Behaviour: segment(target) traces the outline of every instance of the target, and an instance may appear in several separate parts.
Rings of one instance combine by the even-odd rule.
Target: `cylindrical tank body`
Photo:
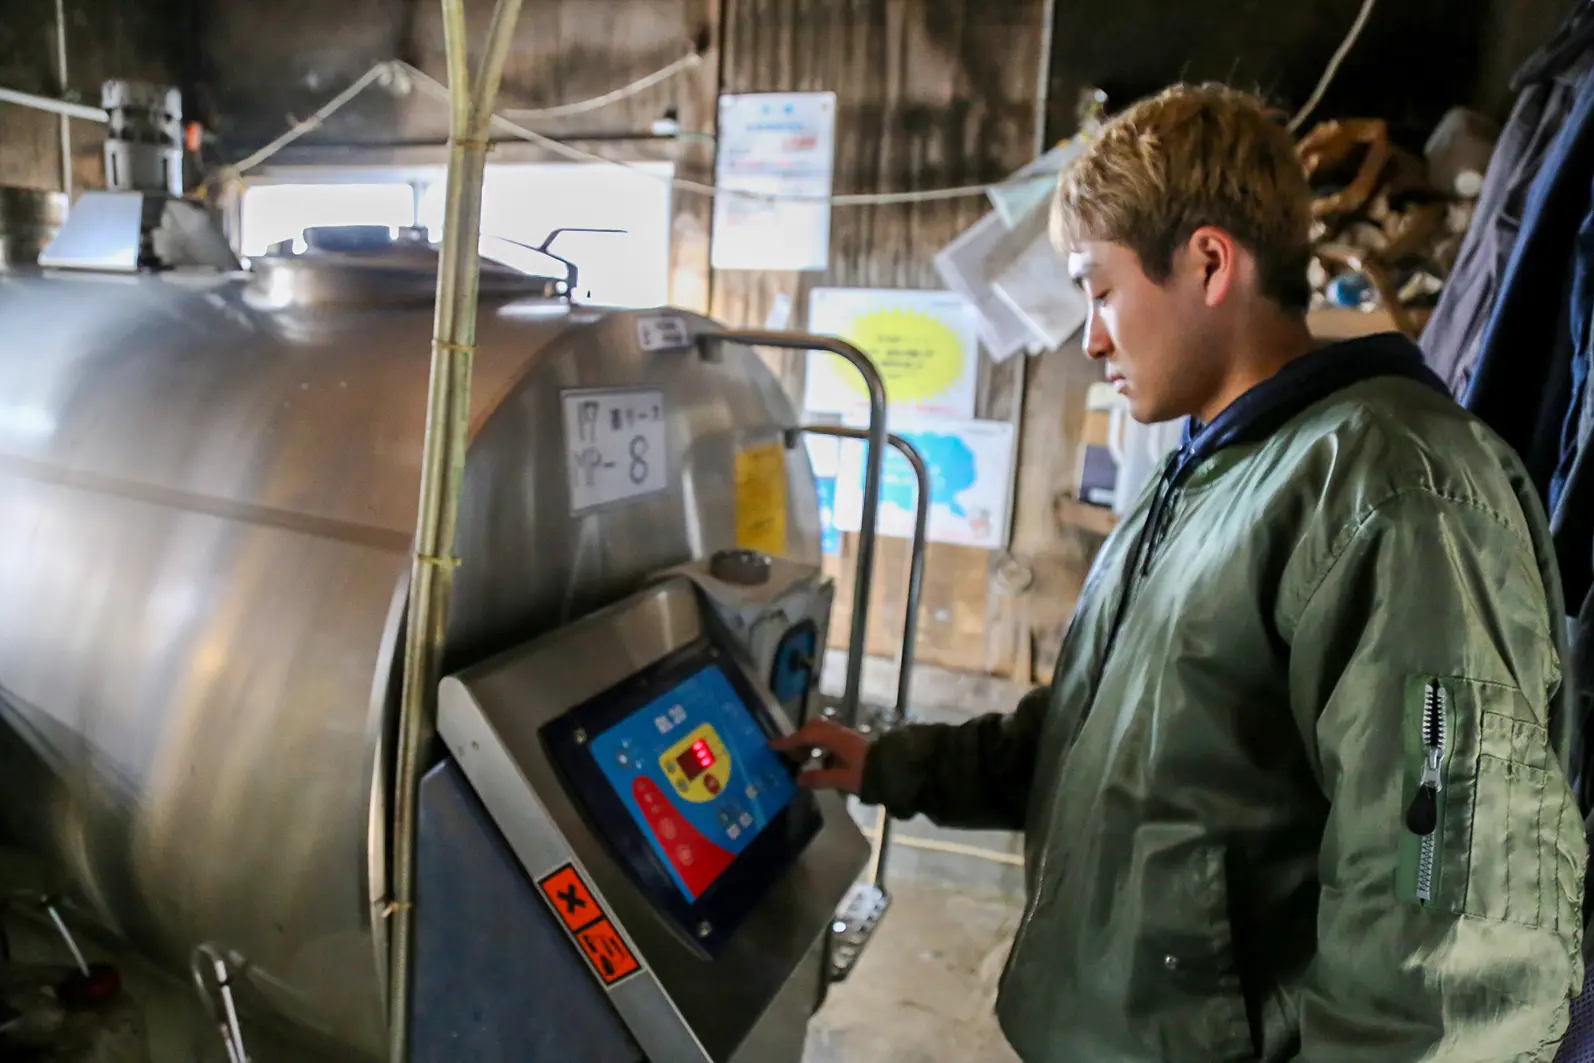
[[[34,850],[60,869],[98,920],[173,971],[185,971],[195,945],[211,943],[247,960],[244,994],[288,1022],[365,1056],[381,1054],[392,739],[402,648],[400,631],[418,489],[432,315],[430,303],[261,309],[241,279],[57,274],[0,277],[0,843]],[[777,381],[751,351],[732,347],[715,363],[690,350],[643,351],[636,313],[584,311],[545,301],[483,303],[449,648],[450,666],[500,650],[618,598],[654,570],[735,544],[735,455],[741,447],[778,440],[795,415]],[[669,486],[651,497],[572,515],[560,392],[593,386],[662,390],[668,426]],[[804,450],[787,455],[787,554],[818,562],[818,500]]]

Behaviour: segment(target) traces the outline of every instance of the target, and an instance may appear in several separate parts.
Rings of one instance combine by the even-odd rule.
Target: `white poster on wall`
[[[929,290],[821,289],[811,292],[809,308],[809,331],[848,340],[869,356],[881,373],[892,412],[966,419],[974,415],[979,361],[978,319],[972,304],[955,292]],[[816,355],[809,359],[804,406],[811,411],[857,416],[868,414],[868,395],[860,374],[845,360],[833,355]]]
[[[1010,422],[893,417],[890,429],[913,444],[928,467],[931,483],[928,540],[995,550],[1005,548],[1009,529],[1014,471],[1014,428]],[[917,481],[907,461],[894,448],[886,450],[877,527],[881,535],[911,539],[915,516]],[[852,533],[861,530],[865,443],[845,440],[841,445],[834,511],[835,527]]]
[[[712,267],[724,270],[822,270],[828,268],[835,143],[836,96],[833,92],[724,95],[720,98],[716,184],[721,193],[716,197],[711,246]]]

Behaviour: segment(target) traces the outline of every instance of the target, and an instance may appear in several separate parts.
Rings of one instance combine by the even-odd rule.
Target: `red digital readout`
[[[715,756],[705,739],[699,739],[677,758],[677,763],[688,780],[694,779],[716,762]]]

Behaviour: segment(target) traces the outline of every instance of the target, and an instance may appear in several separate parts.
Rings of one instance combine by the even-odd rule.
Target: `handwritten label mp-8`
[[[608,389],[565,390],[562,397],[565,445],[572,514],[661,492],[669,486],[665,401],[661,389]]]

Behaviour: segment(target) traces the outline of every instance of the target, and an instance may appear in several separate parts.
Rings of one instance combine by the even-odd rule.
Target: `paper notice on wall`
[[[1008,421],[954,420],[894,417],[891,430],[913,444],[928,467],[931,483],[928,540],[991,549],[1004,548],[1009,530],[1014,469],[1014,428]],[[909,463],[894,449],[888,449],[884,463],[877,527],[881,535],[912,538],[918,482]],[[865,443],[850,441],[842,443],[835,499],[835,526],[842,531],[856,532],[862,527],[862,513]]]
[[[862,349],[881,373],[891,411],[968,419],[974,412],[978,373],[978,324],[971,304],[957,293],[929,290],[816,289],[809,296],[809,331],[839,337]],[[817,355],[809,360],[805,400],[807,410],[855,417],[868,414],[868,395],[862,377],[852,365],[834,355]]]
[[[725,270],[822,270],[828,268],[835,143],[836,96],[831,92],[724,95],[720,98],[716,184],[722,194],[716,196],[711,249],[712,267]]]
[[[840,440],[836,436],[812,432],[805,434],[804,439],[814,476],[818,478],[835,478],[838,470]],[[811,425],[831,426],[843,424],[840,414],[808,411],[804,419]]]
[[[820,508],[821,552],[826,555],[840,555],[842,546],[841,532],[835,527],[834,513],[836,490],[836,480],[832,477],[815,480]]]

